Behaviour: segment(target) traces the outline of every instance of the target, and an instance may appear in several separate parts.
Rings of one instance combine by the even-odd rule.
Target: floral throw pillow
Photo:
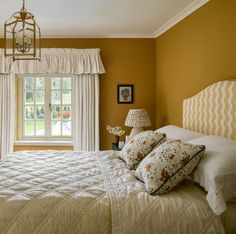
[[[205,149],[205,145],[194,145],[186,143],[183,143],[177,140],[171,140],[164,143],[150,153],[145,158],[140,164],[136,170],[135,175],[138,179],[144,182],[146,189],[149,194],[156,194],[160,195],[169,191],[181,181],[188,175],[190,174],[197,165],[203,156]]]
[[[134,169],[135,165],[137,165],[153,148],[154,147],[161,144],[165,142],[166,137],[165,134],[152,131],[143,131],[135,136],[135,137],[128,142],[122,150],[120,154],[121,159],[123,159],[126,163],[129,169]]]

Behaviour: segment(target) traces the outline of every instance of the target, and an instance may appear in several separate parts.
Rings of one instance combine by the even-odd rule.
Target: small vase
[[[117,147],[120,139],[120,136],[115,136]]]

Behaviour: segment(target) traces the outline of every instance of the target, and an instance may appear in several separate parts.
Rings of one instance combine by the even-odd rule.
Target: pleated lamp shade
[[[151,122],[147,111],[145,110],[147,109],[130,109],[127,116],[125,123],[125,126],[133,127],[132,131],[131,131],[130,135],[131,139],[133,137],[140,132],[143,131],[143,127],[147,127],[151,126]]]

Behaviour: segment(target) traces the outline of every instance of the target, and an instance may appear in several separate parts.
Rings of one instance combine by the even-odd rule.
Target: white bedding
[[[0,162],[0,234],[29,234],[38,233],[43,234],[88,233],[108,233],[109,215],[109,204],[100,168],[95,154],[89,153],[64,152],[48,151],[33,151],[29,152],[19,152],[14,154],[11,158],[6,161]]]
[[[225,228],[227,234],[235,234],[236,232],[236,224],[235,219],[236,221],[236,201],[231,201],[227,203],[227,209],[224,213],[220,215],[223,221]]]
[[[195,145],[202,144],[206,145],[206,150],[204,155],[198,166],[194,172],[194,180],[202,186],[208,192],[206,198],[210,206],[214,212],[218,215],[222,214],[227,208],[226,203],[227,202],[236,197],[236,167],[235,169],[236,161],[236,140],[232,140],[217,136],[205,136],[187,142]]]
[[[204,134],[186,129],[179,127],[175,125],[167,125],[165,126],[160,128],[155,131],[158,132],[165,133],[168,140],[175,140],[173,139],[181,140],[183,142],[189,141],[200,137],[204,136]]]
[[[0,234],[28,234],[39,233],[43,234],[78,233],[111,233],[116,234],[167,233],[180,234],[189,233],[193,234],[206,233],[225,233],[220,217],[215,215],[208,206],[204,192],[186,180],[170,192],[161,196],[151,196],[146,193],[143,183],[137,180],[123,162],[111,151],[95,153],[83,153],[64,151],[33,151],[29,152],[17,152],[6,161],[0,162]]]

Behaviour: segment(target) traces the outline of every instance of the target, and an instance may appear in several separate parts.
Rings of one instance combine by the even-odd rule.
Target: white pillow
[[[166,135],[167,140],[179,139],[180,140],[183,142],[189,141],[196,138],[204,136],[204,134],[203,134],[189,130],[173,125],[169,125],[165,126],[156,130],[156,132],[158,132],[165,133]]]
[[[187,142],[195,145],[204,144],[206,147],[206,151],[204,156],[194,173],[194,180],[204,187],[207,192],[207,200],[210,206],[214,212],[218,215],[222,213],[226,210],[226,202],[236,196],[236,140],[232,140],[217,136],[205,136]]]

